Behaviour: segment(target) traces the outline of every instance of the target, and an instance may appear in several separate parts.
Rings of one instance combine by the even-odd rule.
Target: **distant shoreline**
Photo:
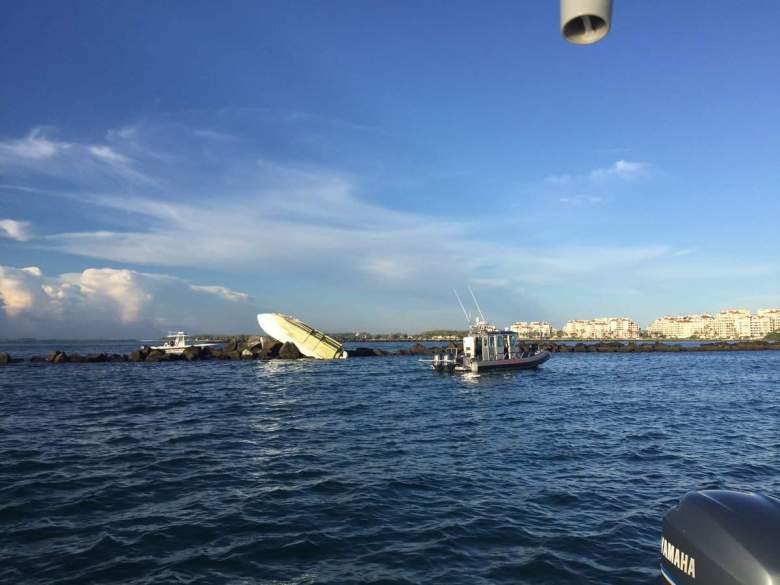
[[[153,350],[147,346],[133,351],[128,354],[102,353],[83,355],[76,353],[67,353],[61,349],[52,350],[47,356],[33,356],[25,358],[17,358],[5,351],[0,351],[0,365],[15,364],[24,362],[60,364],[65,363],[94,363],[111,362],[116,363],[139,362],[242,360],[299,359],[303,357],[293,344],[274,341],[263,345],[259,341],[234,338],[225,342],[222,348],[202,348],[195,346],[189,348],[179,355],[170,354],[159,350]],[[731,342],[705,343],[697,345],[655,342],[643,343],[613,341],[594,343],[577,342],[573,343],[540,343],[526,341],[521,345],[531,345],[556,353],[695,353],[747,351],[780,351],[780,342],[773,341]],[[450,342],[445,345],[426,346],[418,341],[394,351],[382,348],[360,347],[347,349],[351,358],[430,355],[462,350],[462,345]]]
[[[579,342],[590,343],[609,343],[613,342],[626,343],[695,343],[699,344],[718,343],[744,343],[780,341],[762,338],[710,338],[704,339],[676,338],[531,338],[520,338],[519,341],[526,342],[550,344]],[[0,344],[18,344],[43,343],[47,344],[66,343],[125,342],[150,342],[152,338],[128,338],[14,338],[0,339]],[[460,342],[463,337],[451,338],[411,336],[404,338],[378,337],[366,338],[347,338],[336,335],[328,334],[343,343],[411,343],[418,342],[437,343]],[[198,339],[205,339],[217,342],[222,342],[234,339],[245,339],[258,336],[255,334],[239,334],[237,335],[200,335],[192,336]]]

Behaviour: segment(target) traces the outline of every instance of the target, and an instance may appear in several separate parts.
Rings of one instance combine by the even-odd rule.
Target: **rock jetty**
[[[257,336],[253,337],[230,338],[224,342],[222,348],[206,347],[192,347],[179,354],[170,354],[144,346],[127,354],[105,353],[83,355],[56,350],[45,356],[32,356],[26,362],[59,364],[72,363],[123,363],[226,360],[292,360],[304,358],[295,345]],[[726,342],[706,343],[694,346],[656,342],[614,342],[564,344],[550,343],[533,344],[541,348],[557,353],[640,353],[663,352],[668,353],[726,351],[753,351],[780,350],[780,343],[764,341]],[[419,343],[394,351],[389,351],[378,348],[359,347],[348,350],[350,358],[393,356],[424,356],[461,349],[461,345],[451,342],[446,346],[428,347]],[[14,358],[6,352],[0,352],[0,366],[26,361],[20,358]],[[532,346],[527,341],[523,346]]]

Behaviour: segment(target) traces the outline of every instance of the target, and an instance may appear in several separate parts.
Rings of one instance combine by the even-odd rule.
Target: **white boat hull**
[[[265,313],[257,315],[258,323],[262,330],[271,337],[282,343],[293,343],[304,356],[319,359],[331,359],[346,358],[347,354],[341,343],[319,331],[314,329],[296,318],[278,313]]]
[[[552,356],[549,351],[545,350],[531,356],[510,358],[495,360],[481,360],[460,356],[458,357],[445,355],[439,356],[433,360],[420,360],[431,364],[431,367],[435,370],[445,372],[467,372],[476,373],[487,370],[512,369],[530,369],[535,368],[547,361]]]
[[[474,359],[464,363],[464,369],[476,373],[483,370],[502,369],[527,369],[534,368],[544,363],[551,357],[551,353],[545,350],[531,356],[523,358],[522,357],[496,360],[478,360]]]
[[[215,343],[205,343],[203,344],[193,344],[182,346],[175,346],[175,347],[163,345],[161,346],[151,346],[150,349],[163,351],[169,354],[178,355],[182,354],[188,349],[196,347],[198,348],[213,347],[220,345]]]

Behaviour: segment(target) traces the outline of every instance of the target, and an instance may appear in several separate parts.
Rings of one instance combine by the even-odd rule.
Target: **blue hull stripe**
[[[661,568],[660,566],[662,576],[663,576],[670,585],[677,585],[675,581],[667,574],[662,565]]]

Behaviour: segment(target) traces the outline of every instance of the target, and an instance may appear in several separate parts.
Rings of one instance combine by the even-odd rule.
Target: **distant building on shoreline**
[[[657,319],[649,326],[647,331],[651,336],[676,339],[685,339],[693,337],[704,339],[754,339],[761,338],[774,331],[780,331],[780,309],[762,309],[754,316],[748,309],[726,309],[713,316],[709,314],[694,314],[682,316],[667,316]]]
[[[650,324],[645,333],[654,338],[677,339],[760,339],[773,332],[780,332],[780,308],[760,309],[753,315],[749,309],[732,308],[723,310],[715,314],[705,313],[662,317],[655,320]],[[575,319],[567,321],[561,330],[556,330],[551,323],[544,321],[517,321],[508,328],[517,333],[519,337],[527,339],[547,339],[558,337],[580,339],[636,339],[641,337],[643,333],[638,324],[628,317],[606,317],[591,319]]]
[[[599,339],[634,339],[639,337],[641,333],[639,325],[632,320],[626,317],[607,317],[585,320],[571,320],[567,321],[562,330],[564,336],[576,338]]]
[[[716,337],[715,333],[716,327],[715,323],[716,319],[710,314],[705,313],[703,314],[694,314],[682,316],[665,316],[652,322],[646,331],[653,337],[659,337],[677,339],[683,339],[693,337],[709,338]]]
[[[554,336],[556,332],[550,322],[538,321],[528,322],[518,321],[511,325],[509,329],[516,332],[520,338],[550,338]]]
[[[773,309],[764,309],[758,310],[757,315],[759,317],[769,318],[770,323],[772,332],[776,331],[780,331],[780,309],[775,308]]]

